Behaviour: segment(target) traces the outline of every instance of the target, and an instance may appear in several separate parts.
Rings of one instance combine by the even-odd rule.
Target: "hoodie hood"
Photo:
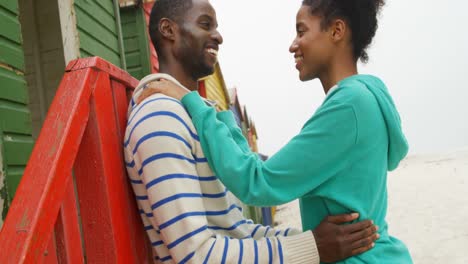
[[[401,160],[407,155],[409,147],[406,139],[403,133],[399,114],[385,84],[377,77],[369,75],[355,75],[340,81],[340,86],[350,82],[358,82],[366,88],[373,94],[377,101],[385,121],[388,134],[388,140],[389,144],[388,149],[388,170],[391,171],[397,168]]]

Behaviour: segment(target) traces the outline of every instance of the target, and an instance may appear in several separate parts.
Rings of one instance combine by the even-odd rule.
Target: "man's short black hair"
[[[155,48],[157,53],[160,53],[161,49],[160,43],[161,39],[161,35],[159,31],[159,23],[161,19],[166,18],[173,20],[177,23],[181,22],[183,17],[188,10],[192,8],[193,4],[192,0],[157,0],[154,4],[150,15],[149,28],[150,37],[153,44]]]
[[[369,58],[366,50],[372,41],[378,27],[377,20],[377,16],[381,8],[385,4],[385,0],[303,0],[303,5],[310,7],[311,13],[322,17],[322,29],[323,29],[330,25],[333,19],[339,18],[345,20],[351,30],[352,36],[353,55],[356,60],[361,59],[362,62],[367,62]]]

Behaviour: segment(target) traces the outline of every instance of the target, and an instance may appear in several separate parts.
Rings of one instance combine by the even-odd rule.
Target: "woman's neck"
[[[327,94],[330,89],[334,86],[340,81],[348,77],[358,74],[357,65],[356,61],[351,58],[343,58],[343,56],[336,56],[341,59],[333,61],[328,68],[319,78],[322,84],[325,94]]]

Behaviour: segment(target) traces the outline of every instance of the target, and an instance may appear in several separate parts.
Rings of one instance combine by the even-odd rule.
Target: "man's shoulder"
[[[174,98],[161,94],[153,94],[141,102],[137,107],[137,108],[141,108],[145,107],[151,109],[164,110],[181,111],[186,112],[186,111],[181,102],[178,100]]]
[[[180,102],[173,98],[160,94],[154,94],[147,98],[139,104],[133,107],[130,112],[128,119],[125,138],[129,139],[133,136],[139,137],[150,132],[163,131],[168,131],[184,137],[190,137],[191,134],[196,135],[196,133],[191,119],[188,113]]]
[[[129,121],[132,121],[134,119],[139,119],[143,118],[148,115],[159,113],[167,113],[169,112],[184,118],[189,117],[188,113],[180,101],[176,99],[166,96],[162,94],[153,94],[147,98],[139,104],[134,106],[130,111],[129,117]]]

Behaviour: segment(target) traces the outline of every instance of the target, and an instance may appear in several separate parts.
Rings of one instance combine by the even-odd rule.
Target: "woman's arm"
[[[251,152],[248,142],[245,138],[233,115],[232,111],[225,111],[221,112],[217,112],[217,119],[225,124],[228,128],[230,132],[233,139],[242,151],[247,152],[245,153]]]
[[[295,137],[277,153],[268,160],[263,162],[254,152],[243,150],[236,142],[226,124],[217,120],[215,110],[205,105],[196,91],[182,97],[182,102],[190,113],[195,126],[199,134],[201,143],[208,161],[218,177],[240,200],[247,204],[262,206],[271,206],[288,202],[304,195],[314,190],[349,165],[345,153],[356,143],[357,131],[356,118],[352,107],[338,102],[329,101],[326,106],[322,107],[305,125],[300,134]]]

